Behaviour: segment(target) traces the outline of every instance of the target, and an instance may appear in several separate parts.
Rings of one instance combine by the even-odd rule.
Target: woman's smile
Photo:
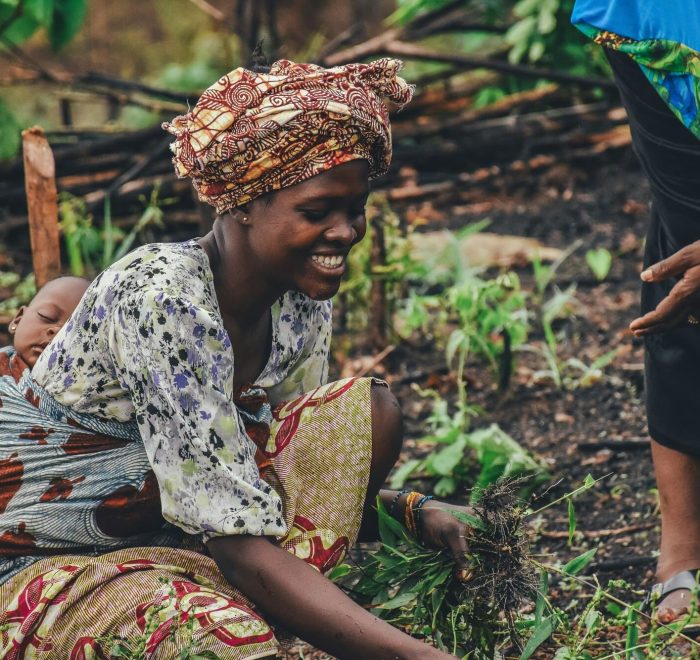
[[[342,254],[328,255],[330,254],[312,254],[311,259],[316,267],[323,272],[335,276],[341,276],[345,273],[346,255]]]

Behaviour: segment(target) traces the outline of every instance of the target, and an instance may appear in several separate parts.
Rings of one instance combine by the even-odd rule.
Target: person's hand
[[[637,336],[664,332],[678,326],[690,324],[697,325],[700,321],[700,241],[696,241],[680,250],[671,256],[653,265],[642,272],[641,279],[645,282],[660,282],[672,277],[680,278],[665,298],[657,305],[656,309],[633,321],[629,327],[633,334]]]
[[[457,512],[474,515],[469,508],[449,504],[432,500],[430,500],[424,504],[420,513],[419,524],[420,537],[424,545],[432,548],[449,550],[453,557],[456,565],[455,575],[462,581],[466,582],[470,580],[473,574],[470,565],[470,561],[468,553],[468,539],[472,530],[465,523],[457,519],[451,512]]]

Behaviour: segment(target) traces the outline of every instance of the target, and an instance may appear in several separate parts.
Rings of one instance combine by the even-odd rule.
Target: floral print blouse
[[[218,307],[211,270],[206,252],[195,240],[176,244],[151,244],[135,250],[102,273],[89,288],[76,311],[40,357],[31,373],[34,381],[61,404],[76,412],[114,421],[136,421],[159,486],[163,517],[192,535],[202,533],[205,539],[218,535],[244,534],[280,536],[286,533],[280,496],[261,478],[255,460],[256,446],[246,433],[241,412],[234,403],[234,353]],[[267,363],[254,385],[264,389],[273,405],[326,383],[331,325],[331,302],[317,302],[298,292],[288,292],[273,305],[271,352]]]

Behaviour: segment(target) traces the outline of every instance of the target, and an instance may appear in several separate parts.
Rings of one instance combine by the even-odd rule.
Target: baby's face
[[[79,278],[65,277],[50,282],[42,288],[28,306],[22,307],[10,325],[10,331],[14,333],[14,346],[17,353],[31,369],[39,356],[74,311],[89,283]]]

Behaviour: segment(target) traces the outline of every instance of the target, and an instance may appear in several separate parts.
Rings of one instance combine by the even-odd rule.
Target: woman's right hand
[[[664,332],[678,326],[690,324],[696,325],[700,317],[700,240],[686,246],[667,258],[645,269],[641,274],[641,279],[645,282],[660,282],[672,277],[680,278],[665,298],[660,301],[656,309],[633,321],[629,327],[633,334],[637,336]]]

